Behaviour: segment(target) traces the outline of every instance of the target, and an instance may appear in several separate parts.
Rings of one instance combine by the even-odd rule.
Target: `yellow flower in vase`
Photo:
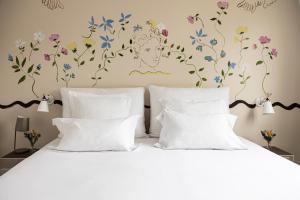
[[[90,38],[85,38],[83,41],[84,45],[88,48],[89,48],[96,44],[96,41],[94,39]]]
[[[77,43],[76,42],[72,42],[68,44],[67,47],[67,48],[73,52],[74,54],[77,50]]]

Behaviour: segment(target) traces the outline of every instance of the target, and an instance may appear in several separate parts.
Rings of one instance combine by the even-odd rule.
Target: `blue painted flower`
[[[196,29],[196,36],[190,36],[190,37],[192,41],[192,45],[194,45],[197,41],[198,40],[202,40],[200,38],[208,36],[206,35],[208,34],[204,34],[203,30],[201,28],[198,32]]]
[[[120,18],[119,22],[125,22],[127,19],[131,17],[131,14],[124,15],[124,13],[121,13],[121,20]]]
[[[212,56],[206,56],[203,58],[209,62],[213,61],[213,60]]]
[[[42,66],[43,65],[39,64],[36,66],[37,70],[41,70]]]
[[[213,46],[217,45],[217,40],[216,39],[212,39],[211,41],[210,39],[210,44]]]
[[[133,30],[134,32],[141,31],[143,29],[142,26],[141,27],[138,23],[137,25],[133,26]]]
[[[231,69],[235,69],[236,65],[236,63],[230,63],[229,66]]]
[[[93,15],[89,21],[88,20],[89,28],[88,26],[89,29],[94,28],[98,26],[99,25],[95,23]]]
[[[110,39],[107,35],[105,36],[100,36],[100,37],[103,41],[102,45],[101,43],[101,48],[111,48],[111,42],[115,41],[113,40],[115,39]]]
[[[196,31],[197,38],[198,37],[206,37],[207,35],[206,33],[205,35],[202,29],[198,30],[200,31]]]
[[[221,81],[221,77],[219,76],[215,76],[214,80],[217,84],[218,83]]]
[[[10,54],[8,54],[8,61],[14,62],[13,61],[13,56]]]
[[[202,45],[198,45],[196,48],[196,50],[201,51],[202,53],[203,49],[203,46]]]
[[[72,68],[70,64],[64,64],[63,66],[65,70],[70,70]]]
[[[223,50],[221,50],[220,56],[223,58],[226,56],[226,52]]]
[[[111,19],[105,19],[105,17],[102,17],[103,22],[99,25],[99,28],[103,27],[105,32],[107,28],[107,27],[112,28],[113,28],[113,22],[115,22]]]

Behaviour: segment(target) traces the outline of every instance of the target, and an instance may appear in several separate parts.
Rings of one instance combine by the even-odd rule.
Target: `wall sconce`
[[[42,100],[41,100],[37,110],[39,112],[49,112],[49,105],[53,104],[54,102],[54,97],[51,95],[43,95]]]
[[[261,97],[262,98],[257,98],[256,101],[256,106],[259,107],[263,107],[263,113],[264,115],[269,114],[274,114],[275,112],[273,108],[272,103],[269,98],[265,98]]]

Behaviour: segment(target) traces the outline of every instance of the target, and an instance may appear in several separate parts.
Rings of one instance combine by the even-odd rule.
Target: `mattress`
[[[55,145],[57,140],[53,141],[32,156],[26,159],[0,177],[0,200],[7,200],[263,200],[267,199],[278,200],[286,199],[291,200],[300,200],[300,166],[272,153],[246,139],[242,139],[248,147],[248,150],[227,151],[221,150],[163,150],[152,146],[158,140],[153,138],[137,140],[137,148],[131,152],[64,152],[51,150],[51,146]]]

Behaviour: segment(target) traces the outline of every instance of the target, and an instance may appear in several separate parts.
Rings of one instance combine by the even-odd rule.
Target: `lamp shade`
[[[41,100],[37,110],[39,112],[49,112],[48,101],[46,99],[42,99],[44,100]]]
[[[29,131],[29,119],[28,117],[18,116],[16,122],[15,130],[17,131],[24,132]]]
[[[274,114],[275,112],[273,108],[272,103],[270,100],[267,100],[263,105],[263,112],[264,116],[266,114]]]

